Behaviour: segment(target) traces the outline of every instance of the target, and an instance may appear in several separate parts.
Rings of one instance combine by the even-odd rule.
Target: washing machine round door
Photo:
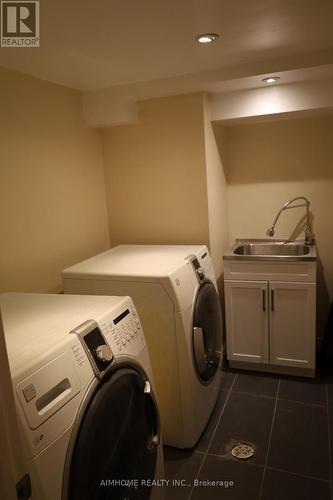
[[[99,384],[90,400],[80,424],[70,461],[65,498],[69,500],[104,500],[109,499],[116,500],[131,499],[140,500],[149,499],[151,492],[151,486],[145,486],[145,481],[154,479],[157,459],[157,447],[159,439],[159,422],[157,406],[150,390],[150,385],[146,378],[134,368],[120,368]]]
[[[195,304],[193,316],[193,352],[195,368],[200,380],[207,383],[213,377],[217,370],[221,358],[222,338],[222,316],[220,300],[214,284],[207,280],[202,283],[197,294]]]

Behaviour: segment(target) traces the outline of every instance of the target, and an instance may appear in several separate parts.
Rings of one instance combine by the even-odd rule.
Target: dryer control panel
[[[122,309],[116,317],[112,316],[105,317],[99,323],[102,332],[115,354],[119,354],[132,356],[136,356],[142,349],[145,345],[145,339],[139,317],[132,301],[129,301],[128,306]]]

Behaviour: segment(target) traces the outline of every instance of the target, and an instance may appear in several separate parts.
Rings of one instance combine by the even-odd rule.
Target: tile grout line
[[[279,401],[283,401],[295,403],[304,405],[308,406],[312,406],[317,407],[324,408],[328,405],[325,403],[326,404],[315,403],[311,403],[303,401],[299,401],[294,399],[290,399],[279,397]]]
[[[248,391],[234,390],[233,392],[236,394],[244,394],[248,395],[261,397],[275,400],[275,396],[271,396],[264,394],[256,393]]]
[[[227,396],[224,404],[221,411],[220,415],[216,424],[210,440],[207,446],[207,450],[206,450],[205,454],[208,454],[208,451],[215,435],[215,433],[221,419],[222,415],[224,411],[234,385],[238,374],[237,375],[236,373],[233,381],[231,385]]]
[[[208,451],[215,435],[216,431],[224,411],[230,395],[236,380],[238,374],[236,373],[233,381],[231,385],[224,404],[217,422],[206,450],[204,453],[204,456],[201,464],[196,475],[195,479],[199,479],[198,478],[208,454]],[[193,484],[190,492],[186,500],[190,500],[194,490],[194,486]]]
[[[251,462],[247,460],[242,460],[244,463],[245,461],[247,465],[253,467],[258,467],[263,468],[262,464],[259,464]],[[207,456],[212,457],[220,458],[224,458],[225,456],[226,455],[221,455],[207,452]],[[236,463],[236,459],[235,461],[232,457],[232,459],[230,459]],[[238,460],[239,461],[240,463],[240,460]]]
[[[327,422],[328,439],[329,465],[329,476],[330,492],[330,496],[331,500],[333,500],[332,481],[332,466],[331,451],[332,453],[331,447],[330,422],[329,415],[328,394],[328,386],[326,382],[325,387],[326,385],[326,400],[327,406],[326,404]]]
[[[304,401],[279,397],[279,401],[294,402],[294,403],[303,404],[308,406],[312,406],[319,407],[323,408],[327,406],[327,404],[316,403],[312,403]],[[266,394],[255,393],[253,392],[247,391],[235,390],[232,392],[239,394],[244,394],[248,395],[261,397],[271,399],[276,399],[276,396],[270,396]]]
[[[259,495],[258,499],[260,500],[262,498],[263,490],[265,475],[267,467],[271,441],[272,437],[276,413],[278,401],[279,391],[280,389],[281,379],[279,379],[277,391],[275,400],[275,404],[273,414],[271,428],[268,442],[267,451],[263,472],[263,474],[260,487]]]
[[[287,474],[292,475],[303,478],[317,481],[329,483],[330,481],[330,479],[326,479],[314,476],[304,475],[306,474],[301,474],[297,472],[288,471],[286,470],[274,467],[267,466],[268,469],[271,470],[284,473]]]

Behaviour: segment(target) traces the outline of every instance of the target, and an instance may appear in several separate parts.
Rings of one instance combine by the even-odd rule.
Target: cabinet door
[[[269,282],[270,300],[270,364],[309,368],[315,368],[315,297],[316,285],[313,283],[293,283]]]
[[[226,319],[227,343],[227,356],[229,360],[233,360],[258,363],[268,363],[268,286],[267,282],[259,281],[225,281]]]

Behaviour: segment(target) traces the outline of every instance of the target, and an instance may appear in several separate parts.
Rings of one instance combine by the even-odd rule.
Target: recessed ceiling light
[[[196,40],[200,43],[207,44],[207,43],[211,43],[216,40],[219,36],[218,34],[212,33],[207,33],[196,36]]]
[[[261,80],[264,82],[269,84],[276,83],[279,79],[280,81],[280,77],[274,76],[272,77],[268,77]]]

